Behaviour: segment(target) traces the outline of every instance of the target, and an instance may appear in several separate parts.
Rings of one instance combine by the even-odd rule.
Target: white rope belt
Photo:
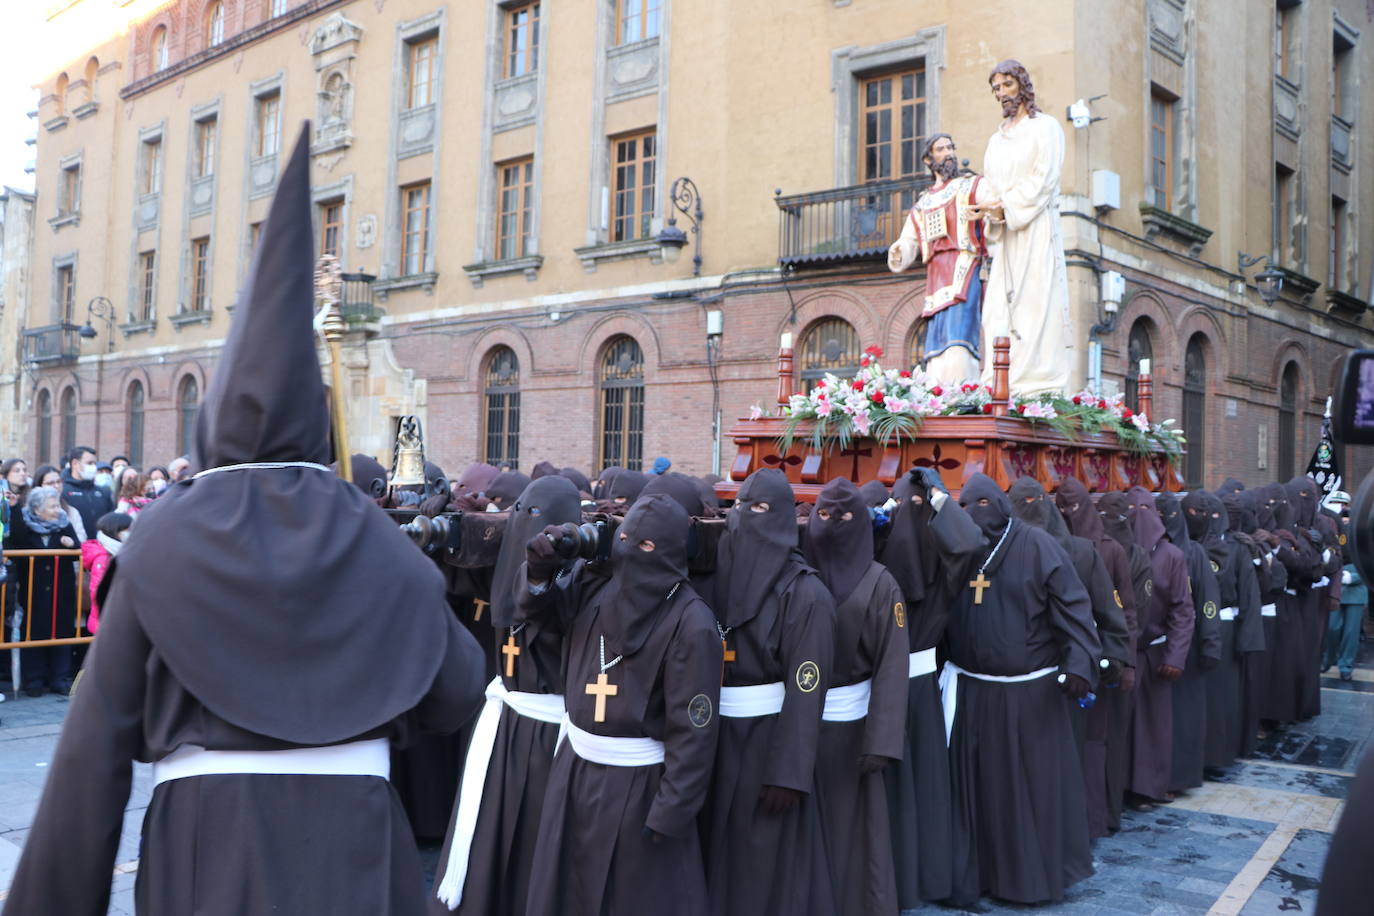
[[[823,721],[838,722],[848,722],[860,720],[867,716],[871,693],[872,682],[870,678],[857,683],[828,689],[826,692],[822,717]]]
[[[255,469],[271,469],[304,468],[317,470],[332,474],[333,470],[327,466],[312,462],[295,461],[291,462],[261,462],[243,463],[216,467],[205,469],[193,475],[192,479],[199,479],[206,476],[218,473]]]
[[[1284,593],[1290,596],[1297,596],[1297,590],[1289,588],[1285,588]]]
[[[1325,587],[1331,584],[1328,576],[1324,576],[1319,580],[1311,584],[1311,588],[1315,589]]]
[[[936,649],[934,647],[921,651],[909,653],[908,674],[909,679],[934,673],[937,669],[936,656]]]
[[[775,715],[781,712],[785,697],[785,686],[782,681],[767,684],[743,686],[722,687],[720,693],[720,715],[729,718],[750,718]]]
[[[1266,617],[1277,617],[1277,609],[1276,604],[1271,603],[1262,605],[1261,609],[1261,616]]]
[[[1153,646],[1161,645],[1167,643],[1168,639],[1167,634],[1164,634],[1151,641],[1148,645]]]
[[[390,745],[387,739],[379,738],[338,745],[268,751],[243,751],[209,750],[193,745],[184,745],[153,765],[154,786],[173,780],[206,775],[323,775],[374,776],[389,780],[390,770]]]
[[[665,750],[663,742],[647,737],[615,737],[598,735],[580,729],[565,716],[562,724],[572,749],[579,757],[590,762],[608,766],[627,767],[637,767],[661,764],[665,761]]]
[[[1236,618],[1238,614],[1238,608],[1234,607],[1224,607],[1219,610],[1218,615],[1220,620],[1224,622],[1233,622]]]
[[[551,724],[560,724],[565,716],[563,695],[509,691],[498,675],[486,687],[486,701],[474,727],[460,781],[453,837],[443,877],[436,885],[436,897],[453,911],[461,903],[473,839],[503,704],[522,716]]]
[[[946,734],[947,747],[950,741],[957,708],[958,680],[961,675],[988,682],[1008,684],[1030,682],[1055,673],[1059,670],[1057,666],[1046,667],[1023,675],[1002,676],[971,672],[963,669],[951,661],[946,661],[939,679]]]

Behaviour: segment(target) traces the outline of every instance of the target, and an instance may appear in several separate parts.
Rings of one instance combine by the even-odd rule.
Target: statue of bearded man
[[[980,308],[983,285],[982,269],[986,256],[982,218],[972,213],[971,206],[990,198],[988,185],[978,175],[961,175],[953,139],[946,133],[935,133],[924,143],[923,161],[934,179],[931,187],[922,193],[910,211],[899,239],[889,248],[889,268],[896,273],[911,267],[918,254],[927,267],[926,292],[922,314],[925,324],[923,369],[948,385],[979,378]]]
[[[984,217],[992,262],[983,303],[983,328],[989,343],[997,336],[1010,336],[1010,388],[1026,396],[1047,391],[1068,391],[1074,359],[1068,309],[1068,292],[1059,211],[1059,186],[1066,142],[1060,124],[1037,107],[1031,78],[1025,67],[1015,60],[1005,60],[994,68],[988,80],[1005,118],[988,142],[983,163],[986,180],[995,192],[991,200],[974,205],[973,212]],[[985,361],[983,382],[992,383],[992,360]]]

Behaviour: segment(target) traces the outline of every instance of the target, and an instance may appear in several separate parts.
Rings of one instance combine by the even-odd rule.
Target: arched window
[[[598,470],[617,465],[633,470],[642,470],[644,407],[644,371],[642,350],[635,340],[626,336],[613,338],[606,346],[599,364],[600,420],[600,452],[597,463]]]
[[[799,376],[802,390],[808,390],[828,372],[843,377],[857,373],[861,356],[858,336],[853,326],[841,318],[827,317],[811,325],[801,336],[799,349],[800,353]]]
[[[224,11],[222,2],[212,2],[207,10],[206,19],[206,47],[216,47],[224,41]]]
[[[1141,317],[1133,323],[1128,338],[1127,365],[1125,375],[1125,393],[1127,406],[1134,411],[1139,411],[1138,386],[1141,360],[1153,360],[1153,351],[1150,330],[1150,320]]]
[[[1278,480],[1287,481],[1296,476],[1297,422],[1297,414],[1299,379],[1298,367],[1295,362],[1288,362],[1283,371],[1280,387],[1278,432]],[[1193,436],[1189,433],[1190,441]]]
[[[1183,394],[1183,425],[1188,438],[1188,448],[1185,466],[1186,485],[1191,489],[1202,487],[1205,473],[1206,393],[1206,368],[1205,339],[1200,332],[1191,337],[1186,348]]]
[[[194,376],[186,375],[178,388],[178,454],[189,455],[192,450],[195,428],[199,407],[199,397],[198,384]]]
[[[126,453],[132,465],[141,466],[143,461],[145,393],[141,381],[135,379],[128,388],[127,449]]]
[[[55,104],[59,115],[66,113],[67,96],[69,81],[68,75],[64,72],[58,76],[54,92]]]
[[[484,386],[486,414],[484,455],[487,463],[499,467],[507,463],[514,467],[518,466],[519,450],[520,407],[519,368],[518,358],[511,348],[502,346],[492,350],[487,359]]]
[[[36,457],[36,464],[52,463],[52,400],[50,392],[46,389],[39,392],[37,403],[38,431],[38,453]]]
[[[93,56],[87,61],[84,76],[86,87],[87,100],[93,102],[96,100],[96,86],[99,70],[99,63],[97,58]]]
[[[60,447],[63,457],[76,445],[76,395],[75,388],[69,386],[63,391],[60,401]]]
[[[158,26],[154,31],[151,44],[151,59],[154,72],[159,72],[167,68],[169,60],[168,51],[168,32],[166,26]]]

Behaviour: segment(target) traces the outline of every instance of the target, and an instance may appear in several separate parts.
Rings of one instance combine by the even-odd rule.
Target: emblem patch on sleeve
[[[903,602],[897,602],[894,606],[894,616],[897,628],[905,628],[906,616],[905,608]]]
[[[1124,609],[1124,605],[1121,598],[1118,590],[1114,589],[1113,594],[1114,600],[1117,606]]]
[[[1153,590],[1153,579],[1145,579],[1144,586],[1145,595],[1148,597],[1152,596]]]
[[[805,693],[813,692],[820,684],[820,673],[818,665],[813,661],[804,661],[798,668],[796,674],[796,682],[799,689]]]
[[[689,720],[694,727],[701,728],[707,726],[711,721],[713,713],[713,706],[709,697],[704,694],[698,694],[689,701],[688,710]]]
[[[1214,560],[1210,562],[1211,568],[1214,573],[1220,572],[1221,566]]]
[[[1209,600],[1204,603],[1203,608],[1203,613],[1206,618],[1211,619],[1217,617],[1218,610],[1215,602]]]

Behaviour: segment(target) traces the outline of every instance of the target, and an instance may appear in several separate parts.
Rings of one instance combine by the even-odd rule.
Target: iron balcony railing
[[[25,362],[42,364],[75,362],[79,355],[79,336],[80,326],[69,321],[52,325],[27,329],[23,331],[23,357]]]
[[[779,263],[785,267],[826,264],[885,257],[887,250],[900,234],[906,214],[919,195],[931,183],[928,177],[877,182],[810,193],[775,197],[775,202],[780,212]]]
[[[340,275],[341,291],[340,314],[347,324],[364,324],[377,321],[385,313],[382,308],[374,304],[373,286],[376,276],[364,273],[344,273]]]

